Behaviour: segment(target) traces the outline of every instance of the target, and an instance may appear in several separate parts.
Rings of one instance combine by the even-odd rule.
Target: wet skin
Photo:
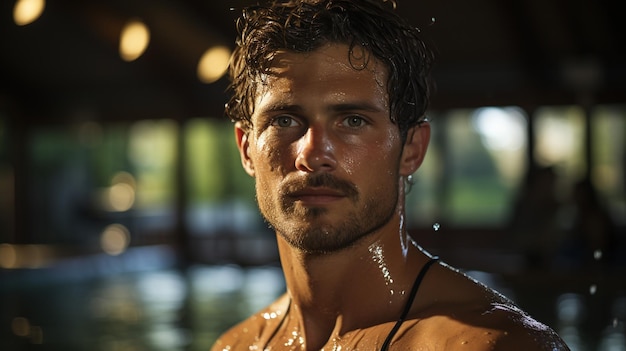
[[[407,175],[415,168],[410,164],[399,167],[402,149],[397,126],[390,122],[384,83],[386,74],[380,65],[373,63],[365,69],[355,70],[348,61],[348,48],[341,46],[307,55],[278,54],[272,74],[266,78],[266,89],[259,92],[253,118],[253,127],[241,142],[244,152],[244,165],[249,173],[256,177],[257,197],[260,209],[264,216],[282,237],[298,249],[314,253],[336,251],[371,233],[388,222],[394,213],[398,198],[397,186],[400,174]],[[421,162],[421,155],[414,157],[413,163]]]
[[[416,245],[406,245],[406,234],[403,227],[404,205],[403,177],[415,172],[423,160],[429,137],[429,127],[426,123],[409,131],[406,142],[402,142],[396,125],[390,121],[385,89],[386,71],[374,58],[357,70],[358,62],[350,62],[348,45],[327,45],[309,54],[278,53],[272,72],[265,78],[266,88],[258,92],[250,131],[236,125],[235,132],[245,170],[255,178],[259,209],[277,233],[279,251],[287,285],[287,293],[266,309],[234,327],[217,341],[212,350],[375,350],[379,348],[403,309],[410,288],[419,270],[430,258]],[[409,319],[395,336],[390,350],[567,350],[557,336],[544,326],[531,319],[498,294],[444,264],[435,264],[427,274],[409,314]]]

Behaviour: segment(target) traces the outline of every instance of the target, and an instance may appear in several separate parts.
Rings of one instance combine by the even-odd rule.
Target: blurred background
[[[0,350],[207,350],[219,333],[274,299],[284,288],[274,237],[257,213],[252,180],[241,169],[230,122],[223,117],[227,81],[223,75],[235,35],[233,21],[249,1],[170,0],[100,1],[58,0],[0,1]],[[574,350],[626,350],[626,150],[626,31],[617,0],[402,1],[398,7],[436,48],[438,61],[434,74],[438,89],[429,113],[434,133],[425,165],[416,173],[417,182],[408,197],[408,226],[417,242],[449,263],[506,294],[534,316],[557,330]]]

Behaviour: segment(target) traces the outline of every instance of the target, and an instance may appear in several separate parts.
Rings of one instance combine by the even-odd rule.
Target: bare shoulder
[[[234,350],[245,349],[243,350],[253,349],[255,345],[259,344],[258,349],[262,349],[264,342],[270,338],[273,331],[277,328],[286,312],[289,304],[288,296],[284,295],[265,308],[229,329],[219,337],[210,350],[213,351]]]
[[[515,306],[507,303],[495,302],[487,305],[448,305],[444,307],[435,307],[412,319],[406,323],[406,330],[403,338],[398,340],[397,349],[411,349],[417,345],[426,349],[447,350],[486,351],[496,351],[500,350],[513,351],[541,350],[550,351],[570,350],[560,337],[549,327],[539,322]]]
[[[488,327],[498,331],[497,336],[493,341],[494,345],[493,350],[542,350],[551,351],[570,350],[567,346],[555,331],[546,325],[536,320],[526,313],[515,306],[508,303],[498,303],[496,302],[491,304],[490,309],[486,311],[480,316],[476,317],[479,324],[482,323]]]
[[[465,350],[469,351],[496,350],[514,351],[519,350],[540,350],[553,351],[570,350],[555,331],[548,326],[538,321],[517,306],[512,301],[490,288],[476,281],[457,270],[440,264],[429,278],[431,284],[425,284],[422,297],[429,302],[424,308],[417,310],[409,324],[406,336],[413,335],[406,340],[413,344],[418,343],[417,338],[423,339],[427,335],[434,342],[428,347],[439,350]]]
[[[513,304],[494,301],[485,307],[467,311],[465,315],[459,314],[455,323],[465,324],[461,332],[453,338],[452,343],[463,344],[468,346],[475,345],[467,350],[536,350],[557,351],[569,349],[560,337],[548,326],[536,320]]]

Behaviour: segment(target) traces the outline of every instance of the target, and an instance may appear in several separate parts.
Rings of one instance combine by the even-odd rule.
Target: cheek
[[[275,142],[268,140],[268,138],[261,137],[257,140],[256,147],[256,164],[257,170],[260,169],[266,172],[274,173],[275,172],[283,172],[285,165],[285,161],[283,158],[289,153],[284,151],[284,149]]]
[[[366,147],[360,146],[356,146],[352,145],[348,147],[350,152],[345,153],[341,160],[341,167],[346,174],[351,175],[359,175],[370,170],[368,164],[366,161],[371,153],[371,149]]]
[[[370,152],[377,155],[379,160],[389,163],[393,163],[394,165],[400,160],[401,152],[401,142],[399,136],[391,131],[386,133],[385,137],[376,141],[373,145],[373,150]]]
[[[400,138],[394,130],[389,130],[389,132],[380,135],[376,138],[370,138],[366,140],[361,140],[346,143],[341,147],[335,149],[342,153],[341,162],[343,170],[348,174],[353,175],[369,174],[374,177],[379,176],[390,176],[398,173],[399,162],[401,153],[400,142]]]

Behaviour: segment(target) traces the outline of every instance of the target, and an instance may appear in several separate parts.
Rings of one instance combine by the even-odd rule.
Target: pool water
[[[230,265],[196,265],[183,270],[166,267],[125,271],[91,277],[69,276],[67,266],[61,270],[37,270],[22,272],[3,272],[0,290],[0,351],[22,350],[96,350],[109,351],[142,350],[209,350],[218,335],[237,322],[268,304],[286,289],[279,266],[245,267]],[[619,282],[610,287],[602,282],[584,288],[569,277],[556,278],[542,275],[503,277],[483,272],[473,271],[467,273],[510,296],[529,312],[558,331],[574,351],[626,351],[624,324],[626,313],[626,291],[622,290]]]

